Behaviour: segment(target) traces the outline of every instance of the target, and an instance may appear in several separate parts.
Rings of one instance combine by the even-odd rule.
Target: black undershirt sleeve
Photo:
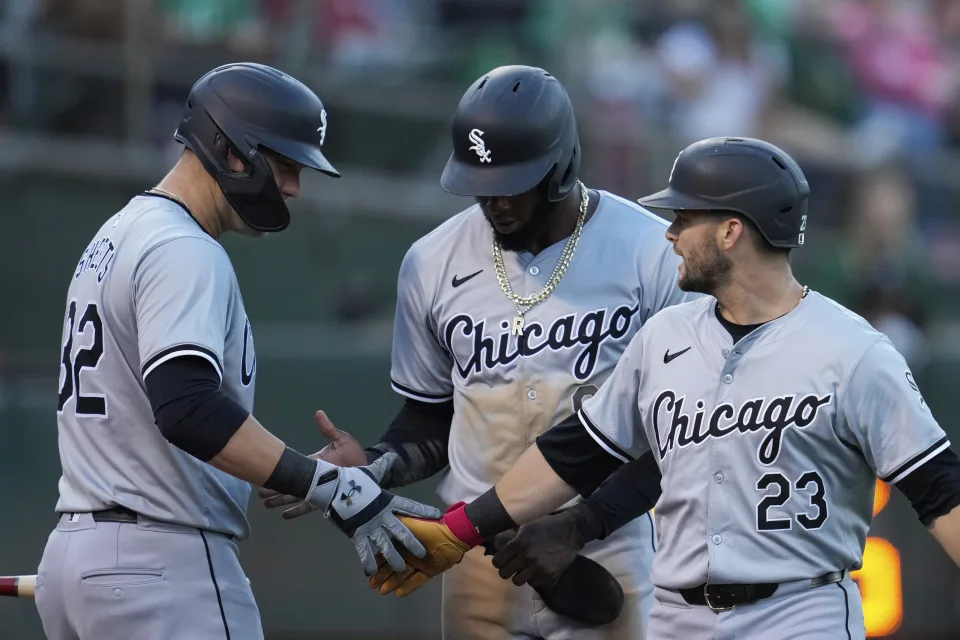
[[[540,435],[536,440],[537,446],[547,462],[558,476],[585,498],[590,496],[610,475],[622,466],[623,462],[606,451],[592,438],[575,413],[567,418]]]
[[[622,465],[607,478],[593,494],[573,507],[576,515],[581,516],[581,533],[588,533],[584,540],[603,539],[621,527],[652,509],[661,495],[661,472],[651,451],[639,458]]]
[[[537,438],[537,446],[547,462],[562,480],[575,489],[586,499],[571,508],[579,529],[585,540],[602,539],[625,524],[653,508],[660,496],[660,472],[651,452],[626,465],[602,448],[588,433],[575,413]],[[494,486],[465,507],[466,514],[481,536],[487,538],[516,526],[503,506]]]
[[[250,414],[220,389],[220,380],[216,370],[211,363],[201,357],[181,356],[161,364],[152,370],[145,380],[148,395],[159,430],[170,443],[206,463],[216,456],[233,436]],[[305,498],[311,488],[317,465],[316,461],[288,447],[283,453],[270,477],[262,486],[300,498]]]
[[[895,485],[902,494],[910,501],[920,520],[926,527],[930,527],[935,519],[946,514],[960,505],[960,458],[952,449],[948,448],[929,460]]]
[[[448,444],[454,412],[453,402],[431,403],[406,398],[402,407],[378,443],[366,449],[368,464],[388,452],[396,452],[399,458],[380,484],[383,489],[402,487],[430,477],[444,469],[448,464]]]
[[[154,413],[155,421],[161,433],[170,443],[206,463],[219,453],[240,427],[250,414],[220,389],[220,379],[214,366],[202,357],[182,356],[174,358],[155,367],[144,380],[148,397]]]

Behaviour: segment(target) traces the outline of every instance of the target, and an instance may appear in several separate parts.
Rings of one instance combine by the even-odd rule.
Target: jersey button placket
[[[708,481],[707,527],[709,575],[707,580],[716,581],[728,570],[728,559],[721,550],[724,539],[722,533],[729,529],[730,507],[724,470],[728,468],[727,449],[730,444],[730,439],[709,438],[709,466],[705,471],[710,474]],[[724,359],[714,403],[714,407],[724,403],[732,404],[733,393],[731,386],[735,379],[735,370],[740,357],[739,349],[725,348],[720,352]]]
[[[533,424],[535,423],[538,410],[536,402],[538,394],[535,388],[536,382],[536,376],[527,371],[531,364],[525,357],[519,357],[516,361],[518,376],[516,384],[522,385],[524,401],[521,401],[520,411],[522,434],[522,445],[525,449],[531,445],[531,438],[534,434]],[[519,274],[520,286],[514,285],[515,291],[524,297],[530,295],[530,284],[528,276],[530,270],[529,263],[534,257],[531,253],[524,252],[518,255],[518,264],[521,268]],[[524,316],[525,323],[530,323],[535,307],[527,309]],[[519,344],[519,336],[511,335],[510,340],[511,344]]]

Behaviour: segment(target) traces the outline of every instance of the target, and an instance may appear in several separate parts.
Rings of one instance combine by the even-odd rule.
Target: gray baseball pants
[[[206,640],[228,638],[232,640],[263,640],[263,634],[259,612],[248,582],[240,566],[236,543],[227,536],[194,528],[158,522],[139,516],[136,522],[98,522],[89,514],[63,514],[56,529],[50,533],[38,570],[35,599],[47,640]]]
[[[857,584],[846,573],[840,582],[811,588],[808,580],[782,584],[772,596],[747,605],[740,605],[729,611],[716,612],[705,606],[688,604],[679,593],[656,587],[647,640],[865,640],[866,634],[861,596]]]

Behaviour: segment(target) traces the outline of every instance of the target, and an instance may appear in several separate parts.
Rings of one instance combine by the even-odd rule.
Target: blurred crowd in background
[[[462,88],[493,66],[519,61],[546,66],[576,91],[581,119],[603,124],[590,165],[604,187],[630,196],[648,160],[642,141],[652,132],[671,136],[673,152],[692,140],[717,135],[764,136],[798,154],[816,187],[814,218],[842,229],[840,236],[815,246],[815,288],[845,300],[896,334],[902,346],[920,358],[925,348],[923,330],[951,316],[940,285],[956,285],[960,270],[960,217],[955,215],[960,175],[949,151],[960,148],[960,2],[953,0],[564,0],[170,0],[4,0],[0,33],[5,51],[60,35],[85,41],[122,42],[130,3],[149,15],[146,36],[156,47],[221,51],[226,58],[280,61],[292,46],[304,47],[310,64],[323,65],[325,73],[392,81],[443,83]],[[49,68],[24,69],[8,54],[0,65],[0,126],[108,136],[122,133],[121,81]],[[153,97],[156,144],[171,145],[169,130],[187,87],[158,87]],[[295,23],[309,40],[293,45]]]
[[[891,335],[916,366],[921,364],[935,342],[939,351],[960,351],[956,292],[960,291],[960,163],[960,2],[953,0],[372,0],[1,0],[0,25],[0,128],[108,138],[124,136],[123,82],[130,82],[130,64],[116,76],[38,62],[59,37],[82,43],[115,44],[117,55],[129,55],[131,39],[160,59],[172,51],[182,56],[216,54],[218,60],[254,59],[323,73],[323,78],[382,87],[383,108],[390,109],[392,87],[403,85],[408,93],[444,86],[456,96],[483,72],[498,65],[519,62],[544,66],[564,81],[576,100],[589,151],[586,170],[592,184],[633,198],[657,187],[676,152],[691,140],[718,135],[760,136],[783,146],[801,161],[814,187],[811,226],[822,229],[811,248],[797,253],[798,266],[810,285],[854,308]],[[153,144],[177,153],[170,135],[191,78],[170,85],[158,79],[150,91],[147,136]],[[437,148],[408,151],[403,165],[411,172],[446,153],[446,116],[439,114],[434,125]]]

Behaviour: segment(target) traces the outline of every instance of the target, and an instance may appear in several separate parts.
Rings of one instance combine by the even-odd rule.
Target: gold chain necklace
[[[568,239],[555,268],[543,289],[539,293],[529,296],[524,296],[514,293],[508,279],[502,256],[501,248],[495,236],[493,242],[493,254],[496,276],[503,292],[514,305],[517,311],[511,330],[511,334],[522,334],[525,322],[524,315],[529,309],[547,299],[552,293],[564,275],[571,261],[578,243],[587,212],[589,199],[587,189],[579,179],[577,183],[581,193],[581,199],[579,215],[574,231]]]
[[[181,206],[188,212],[190,211],[189,209],[182,199],[175,195],[157,187],[148,190],[148,193],[153,193],[160,194],[166,196],[171,199],[177,203]]]

